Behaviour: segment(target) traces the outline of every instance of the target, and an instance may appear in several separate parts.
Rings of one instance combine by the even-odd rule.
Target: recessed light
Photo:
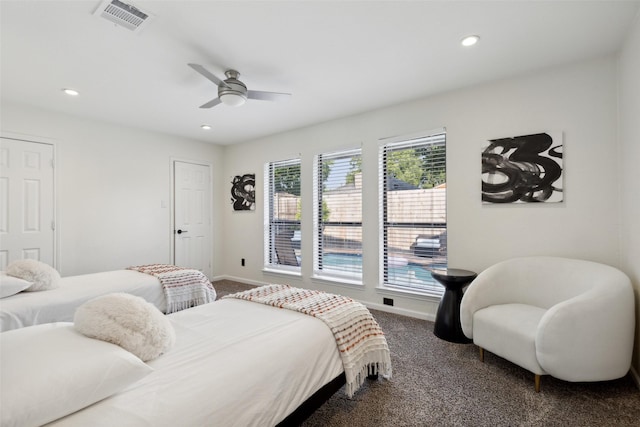
[[[466,47],[472,46],[476,44],[479,41],[480,37],[476,35],[472,35],[466,37],[461,40],[461,44]]]
[[[206,124],[202,124],[204,125],[201,125],[201,128],[204,130],[210,130],[211,128],[211,126]]]
[[[63,91],[65,93],[68,95],[73,96],[78,96],[79,94],[79,92],[73,89],[68,88],[64,88]]]

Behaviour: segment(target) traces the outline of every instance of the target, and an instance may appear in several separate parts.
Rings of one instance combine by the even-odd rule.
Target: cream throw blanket
[[[156,264],[146,265],[128,267],[127,269],[151,275],[158,278],[163,288],[167,304],[166,314],[168,314],[199,305],[215,301],[216,297],[215,289],[207,277],[200,271],[172,265]]]
[[[316,317],[324,321],[331,330],[334,335],[343,364],[346,378],[346,393],[350,398],[358,390],[367,376],[380,373],[386,378],[390,378],[392,372],[389,348],[383,332],[378,324],[365,306],[347,297],[313,290],[294,288],[287,285],[267,285],[261,287],[223,297],[224,298],[234,298],[257,302],[280,308],[285,308]]]

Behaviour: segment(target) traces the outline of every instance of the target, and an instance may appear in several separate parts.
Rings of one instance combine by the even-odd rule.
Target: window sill
[[[387,287],[381,285],[375,288],[376,292],[380,294],[387,295],[403,297],[425,301],[431,301],[439,303],[442,297],[438,295],[431,293],[409,290]]]
[[[316,274],[311,277],[311,281],[318,282],[333,285],[347,287],[351,289],[364,289],[364,286],[361,280],[352,280],[352,279]]]
[[[298,278],[302,277],[302,275],[300,269],[292,270],[294,269],[282,269],[276,268],[264,267],[262,270],[263,273],[271,275],[281,275],[294,277],[298,277]]]

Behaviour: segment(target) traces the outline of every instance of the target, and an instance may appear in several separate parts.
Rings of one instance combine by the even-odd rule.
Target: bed
[[[298,312],[236,298],[226,298],[216,302],[192,308],[165,316],[175,329],[176,340],[172,349],[146,364],[154,370],[110,397],[50,422],[47,426],[66,427],[83,426],[171,426],[198,427],[208,425],[231,426],[257,426],[296,425],[321,402],[332,395],[345,381],[345,365],[335,334],[322,319]],[[16,397],[6,390],[18,390],[20,381],[42,380],[55,365],[35,371],[28,369],[28,377],[3,363],[3,375],[14,375],[10,378],[3,376],[3,399]],[[379,365],[381,373],[390,375],[389,351],[384,340],[387,360],[384,369]],[[33,401],[25,411],[30,414],[42,408]],[[0,335],[29,333],[29,327]],[[2,345],[0,350],[5,352],[12,346]],[[62,327],[73,328],[73,324],[57,324]],[[374,361],[364,353],[364,360]],[[49,327],[54,325],[41,325],[34,328]],[[69,348],[64,354],[74,354]]]
[[[61,278],[57,288],[34,292],[21,292],[6,298],[0,299],[0,332],[6,331],[33,325],[54,322],[72,321],[76,308],[83,303],[98,296],[116,292],[123,292],[142,297],[164,313],[178,311],[167,306],[166,290],[163,286],[160,277],[134,270],[127,269],[73,276]],[[206,289],[206,299],[201,303],[214,301],[216,297],[214,288],[202,273],[192,270],[182,270],[196,273],[202,282],[201,289]],[[188,308],[188,304],[181,308]]]

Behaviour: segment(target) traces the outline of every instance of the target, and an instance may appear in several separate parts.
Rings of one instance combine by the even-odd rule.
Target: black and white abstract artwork
[[[495,139],[485,141],[482,148],[482,200],[483,204],[563,202],[563,145],[561,132],[550,132]]]
[[[243,175],[238,175],[234,177],[231,183],[231,200],[234,211],[251,211],[255,210],[255,174],[245,174]]]

